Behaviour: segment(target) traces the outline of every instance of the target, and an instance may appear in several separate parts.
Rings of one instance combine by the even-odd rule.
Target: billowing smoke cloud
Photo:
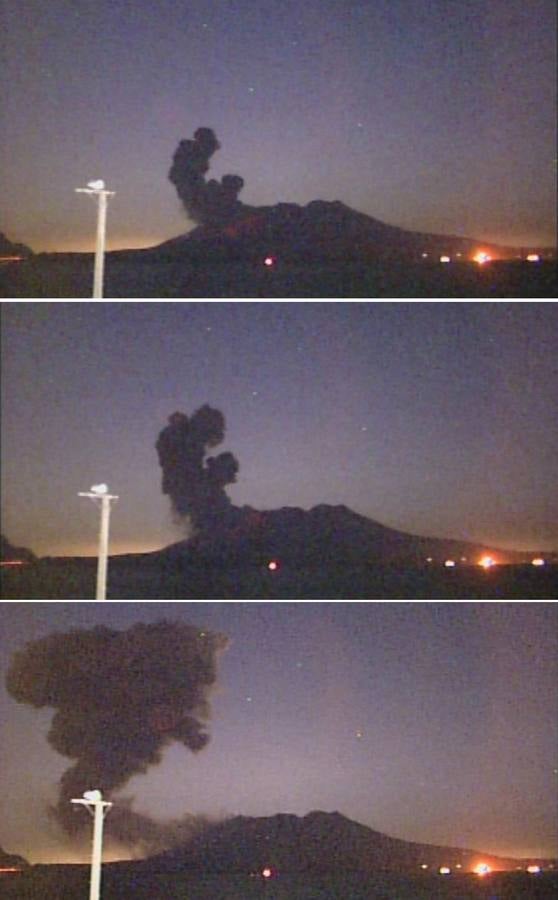
[[[228,644],[225,636],[181,623],[162,621],[154,624],[137,624],[123,632],[103,626],[54,634],[29,643],[13,657],[6,678],[7,689],[16,701],[38,707],[53,707],[55,711],[48,737],[52,748],[76,762],[62,775],[58,802],[54,811],[58,820],[69,833],[74,832],[86,824],[69,801],[89,789],[100,789],[106,797],[124,786],[131,777],[160,762],[163,749],[175,740],[194,752],[201,750],[210,739],[204,727],[209,715],[208,695],[216,680],[217,653]],[[107,828],[120,839],[134,843],[144,838],[152,845],[158,840],[164,843],[175,826],[160,826],[119,800],[107,821]],[[187,829],[192,823],[185,819],[182,828]]]
[[[214,178],[206,182],[205,175],[209,168],[210,158],[220,146],[214,133],[210,128],[202,127],[196,130],[193,140],[185,140],[181,141],[173,157],[173,163],[169,173],[169,179],[174,185],[189,217],[198,224],[209,225],[220,227],[227,224],[247,209],[237,198],[244,184],[243,178],[237,175],[224,175],[219,183]]]
[[[169,418],[169,423],[159,434],[156,444],[160,464],[163,470],[162,491],[170,496],[174,510],[180,516],[189,516],[195,528],[201,531],[214,531],[231,526],[235,513],[234,508],[225,491],[225,486],[235,482],[239,466],[233,454],[225,452],[215,457],[206,457],[206,452],[223,441],[225,432],[225,419],[220,411],[204,404],[190,418],[182,412],[175,412]]]

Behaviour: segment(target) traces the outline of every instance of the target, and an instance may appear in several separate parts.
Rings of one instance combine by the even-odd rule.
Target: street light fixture
[[[110,495],[106,484],[98,484],[91,487],[89,492],[79,492],[77,496],[87,497],[95,501],[97,505],[100,505],[101,513],[99,537],[98,564],[97,573],[96,596],[97,600],[106,600],[106,584],[107,578],[108,556],[109,522],[110,517],[111,501],[115,501],[119,499],[117,495]]]
[[[115,192],[106,190],[104,181],[100,179],[89,182],[86,188],[79,188],[74,191],[96,196],[98,199],[98,211],[96,245],[95,257],[93,291],[93,299],[99,299],[103,297],[103,283],[106,225],[107,199],[110,196],[114,196]]]
[[[99,900],[100,896],[103,826],[104,818],[113,804],[103,800],[101,790],[90,790],[83,793],[83,798],[71,799],[70,803],[84,805],[94,818],[92,852],[89,900]]]

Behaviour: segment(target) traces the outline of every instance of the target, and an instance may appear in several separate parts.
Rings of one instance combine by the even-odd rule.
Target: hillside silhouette
[[[337,812],[314,811],[302,817],[289,814],[280,814],[267,817],[252,817],[238,816],[207,826],[188,843],[143,861],[141,865],[161,871],[189,869],[217,872],[260,872],[265,867],[282,872],[322,873],[359,870],[365,872],[385,871],[419,873],[422,865],[435,870],[443,866],[471,871],[481,860],[495,870],[511,870],[526,863],[518,859],[501,857],[475,850],[418,843],[391,837],[352,820]]]

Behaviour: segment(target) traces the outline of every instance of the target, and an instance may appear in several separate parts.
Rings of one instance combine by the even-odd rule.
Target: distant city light
[[[420,868],[424,870],[428,869],[428,865],[426,864],[421,864]]]
[[[272,876],[272,872],[271,868],[267,867],[265,867],[262,871],[261,873],[263,878],[269,878]]]
[[[443,866],[439,868],[439,874],[446,875],[451,873],[451,869],[449,867]]]
[[[433,562],[433,558],[429,556],[429,557],[426,558],[426,562],[428,563],[432,563]]]
[[[532,559],[531,564],[536,567],[540,567],[545,565],[545,559],[541,557],[536,557]]]
[[[483,556],[479,562],[480,566],[485,569],[488,569],[495,565],[495,561],[492,557],[488,556]]]
[[[264,265],[268,267],[272,267],[275,263],[275,258],[269,255],[265,257],[264,261]]]
[[[474,870],[477,875],[482,876],[491,873],[491,867],[485,863],[481,863],[476,866]]]
[[[477,263],[481,265],[487,262],[491,261],[491,256],[485,252],[480,252],[475,255],[474,259]]]
[[[456,566],[456,564],[454,560],[448,559],[446,561],[445,559],[444,566],[447,568],[452,568]]]
[[[440,257],[440,262],[443,263],[449,263],[451,260],[450,256],[443,255],[441,256]]]
[[[428,253],[424,252],[421,255],[423,259],[424,259],[428,257]]]
[[[541,867],[537,865],[531,865],[526,868],[527,872],[531,874],[539,874],[541,871]]]
[[[528,254],[526,258],[528,262],[539,262],[540,260],[540,255],[538,254]]]
[[[23,256],[15,255],[6,255],[4,256],[0,256],[0,263],[7,263],[17,261],[21,261],[25,258]],[[0,871],[4,871],[1,868]]]
[[[267,567],[270,571],[277,571],[279,567],[279,563],[275,560],[271,560],[268,564]]]

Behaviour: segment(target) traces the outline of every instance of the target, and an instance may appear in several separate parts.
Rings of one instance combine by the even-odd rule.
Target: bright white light
[[[540,260],[540,255],[538,254],[530,254],[526,256],[527,261],[534,262],[539,262]]]
[[[90,489],[92,493],[100,494],[104,494],[108,493],[108,487],[107,485],[103,483],[104,484],[93,485]]]
[[[424,870],[428,869],[428,865],[426,864],[421,864],[420,868]]]
[[[540,557],[537,557],[532,559],[531,564],[536,567],[540,567],[545,565],[545,559]]]
[[[270,878],[272,875],[272,870],[268,867],[267,867],[263,869],[261,873],[263,878]]]
[[[105,184],[104,180],[95,180],[87,183],[87,187],[92,189],[93,190],[104,190],[105,186]]]
[[[278,562],[276,560],[272,560],[268,563],[267,567],[270,571],[274,571],[278,570],[279,566]]]
[[[440,263],[450,263],[451,259],[451,257],[449,256],[443,255],[441,256],[440,257]]]
[[[90,790],[83,793],[83,798],[91,802],[96,802],[102,800],[102,793],[98,790]]]
[[[428,253],[424,252],[421,255],[423,259],[424,259],[428,257]]]
[[[456,566],[456,564],[454,560],[449,559],[444,562],[444,566],[447,568],[452,568]]]
[[[488,254],[484,252],[480,252],[475,255],[474,259],[477,263],[481,265],[487,262],[491,261],[491,256]]]
[[[495,565],[495,561],[492,557],[488,556],[483,556],[479,562],[480,566],[485,569],[488,569]]]
[[[270,267],[274,265],[275,261],[274,257],[270,256],[266,256],[264,260],[264,264],[268,267]]]
[[[451,873],[451,869],[449,867],[443,866],[439,868],[439,873],[443,875],[446,875]]]
[[[537,874],[541,872],[541,867],[537,865],[531,865],[527,867],[526,871],[531,874]]]
[[[479,876],[483,876],[491,872],[491,868],[488,864],[481,863],[476,866],[474,870]]]

